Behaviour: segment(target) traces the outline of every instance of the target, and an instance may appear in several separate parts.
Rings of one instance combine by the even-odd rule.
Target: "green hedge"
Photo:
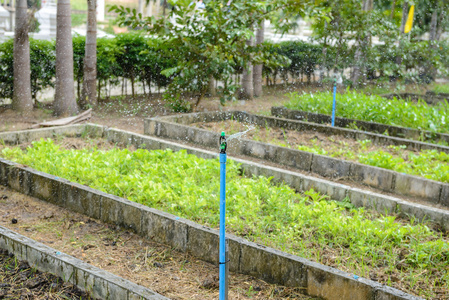
[[[160,71],[175,67],[177,58],[182,54],[176,49],[168,49],[162,39],[150,38],[137,33],[124,33],[112,38],[98,38],[97,43],[97,66],[98,94],[108,86],[123,84],[125,78],[131,82],[131,90],[134,95],[136,81],[142,83],[145,91],[151,92],[151,87],[161,88],[168,85],[176,74],[169,77],[162,75]],[[387,80],[393,78],[402,78],[414,80],[431,80],[426,72],[430,66],[442,70],[444,74],[449,73],[449,42],[440,42],[433,53],[429,53],[427,41],[417,43],[407,43],[401,47],[373,46],[368,56],[368,79],[383,78]],[[283,66],[268,65],[263,67],[263,72],[268,84],[280,79],[284,82],[301,80],[310,82],[315,71],[321,68],[328,72],[334,69],[341,70],[352,66],[354,51],[348,48],[344,53],[338,53],[334,47],[328,45],[325,52],[322,45],[313,44],[300,41],[289,41],[279,43],[265,42],[264,45],[274,54],[280,54],[288,58],[288,63],[283,62]],[[33,98],[36,99],[37,92],[46,88],[54,86],[55,66],[55,46],[54,41],[47,41],[30,39],[31,65],[31,85]],[[0,44],[0,98],[12,98],[13,90],[13,39]],[[83,64],[85,44],[85,37],[77,36],[73,38],[74,60],[74,75],[78,88],[78,99],[80,92],[80,87],[83,81]],[[401,67],[396,62],[398,57],[403,57]],[[242,71],[236,67],[236,74]]]
[[[36,99],[37,92],[46,88],[54,86],[55,66],[55,43],[50,41],[30,39],[30,57],[31,79],[31,90],[33,99]],[[0,98],[7,98],[12,99],[13,93],[13,53],[14,43],[13,38],[5,42],[0,44]]]
[[[133,33],[119,35],[114,38],[97,38],[97,76],[99,93],[107,85],[118,85],[124,78],[131,81],[134,89],[135,81],[144,82],[148,89],[152,84],[158,88],[168,85],[171,79],[159,74],[162,70],[176,66],[177,49],[166,49],[160,39],[149,38]],[[49,41],[30,39],[31,77],[31,87],[34,100],[38,91],[54,86],[55,72],[55,41]],[[13,93],[13,38],[0,44],[0,98],[7,98],[12,99]],[[79,99],[80,87],[83,81],[83,62],[85,50],[85,37],[75,36],[73,40],[74,64],[74,78],[78,85],[77,95]]]

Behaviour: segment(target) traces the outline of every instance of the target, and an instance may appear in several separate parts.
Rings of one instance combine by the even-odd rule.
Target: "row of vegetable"
[[[353,119],[424,130],[442,133],[449,133],[449,105],[447,101],[438,102],[437,104],[432,106],[421,100],[417,102],[413,102],[396,99],[389,100],[377,95],[368,95],[347,89],[346,93],[337,94],[336,99],[337,103],[336,110],[336,116]],[[289,94],[289,101],[284,105],[290,109],[331,115],[332,109],[332,95],[329,91],[311,94],[303,93],[293,93]]]
[[[310,190],[299,194],[286,185],[273,185],[270,178],[262,177],[242,178],[238,164],[230,160],[227,167],[227,196],[228,222],[230,231],[254,241],[345,270],[428,298],[447,297],[449,288],[449,245],[447,239],[442,233],[432,230],[430,224],[416,222],[413,218],[407,221],[393,216],[381,215],[361,208],[355,209],[348,200],[341,202],[330,201],[327,197]],[[76,150],[64,150],[51,140],[40,140],[24,151],[18,147],[2,149],[1,156],[32,167],[36,169],[147,205],[216,228],[219,220],[219,160],[205,160],[182,151],[174,152],[167,150],[148,151],[140,149],[135,151],[115,149],[105,151],[95,148]]]

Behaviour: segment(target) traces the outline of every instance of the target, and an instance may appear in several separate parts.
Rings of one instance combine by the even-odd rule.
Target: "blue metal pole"
[[[226,161],[227,157],[226,150],[226,141],[225,136],[223,131],[220,138],[220,145],[221,151],[219,156],[220,166],[220,213],[219,244],[219,300],[227,300],[226,277],[226,250],[225,227],[226,199]]]
[[[337,89],[336,78],[334,82],[333,93],[333,100],[332,117],[332,127],[334,127],[335,123],[335,118],[336,102],[336,93]]]

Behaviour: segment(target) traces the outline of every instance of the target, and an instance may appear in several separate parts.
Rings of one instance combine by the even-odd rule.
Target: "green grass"
[[[227,166],[227,222],[229,230],[248,239],[345,270],[366,277],[374,276],[369,272],[374,272],[381,282],[427,297],[434,297],[439,289],[445,290],[446,296],[449,286],[449,245],[441,234],[431,230],[426,224],[418,223],[413,219],[408,222],[398,220],[393,216],[380,215],[361,208],[356,210],[348,201],[334,202],[312,190],[299,194],[286,185],[273,185],[270,178],[263,177],[241,178],[239,165],[229,159]],[[62,150],[50,140],[40,140],[23,152],[19,147],[2,149],[2,156],[51,174],[113,194],[216,228],[219,221],[219,160],[204,160],[183,151],[177,152],[159,150],[150,152],[141,149],[134,151],[114,149],[109,151],[102,151],[94,148],[79,150]]]
[[[449,133],[449,104],[446,102],[440,102],[436,105],[430,106],[422,100],[417,103],[394,99],[390,100],[374,95],[368,96],[364,94],[348,90],[343,94],[338,94],[336,98],[337,103],[336,110],[336,116],[341,117],[360,120],[424,130],[442,133]],[[289,94],[290,101],[284,104],[289,109],[311,112],[329,115],[332,113],[332,101],[333,95],[329,92],[322,92],[324,93],[304,94],[293,93]]]
[[[432,90],[436,93],[442,93],[449,94],[449,84],[434,84]]]

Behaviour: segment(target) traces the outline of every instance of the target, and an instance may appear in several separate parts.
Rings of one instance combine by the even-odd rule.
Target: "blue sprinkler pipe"
[[[334,127],[335,123],[335,119],[336,103],[336,98],[337,84],[337,80],[336,78],[334,82],[333,93],[333,100],[332,117],[332,127]]]
[[[226,162],[227,156],[226,152],[227,144],[225,134],[226,133],[222,132],[219,140],[220,144],[220,152],[219,156],[220,166],[220,217],[219,240],[219,300],[227,300],[227,290],[226,265],[227,264],[226,257],[226,250],[225,227],[226,199]]]

